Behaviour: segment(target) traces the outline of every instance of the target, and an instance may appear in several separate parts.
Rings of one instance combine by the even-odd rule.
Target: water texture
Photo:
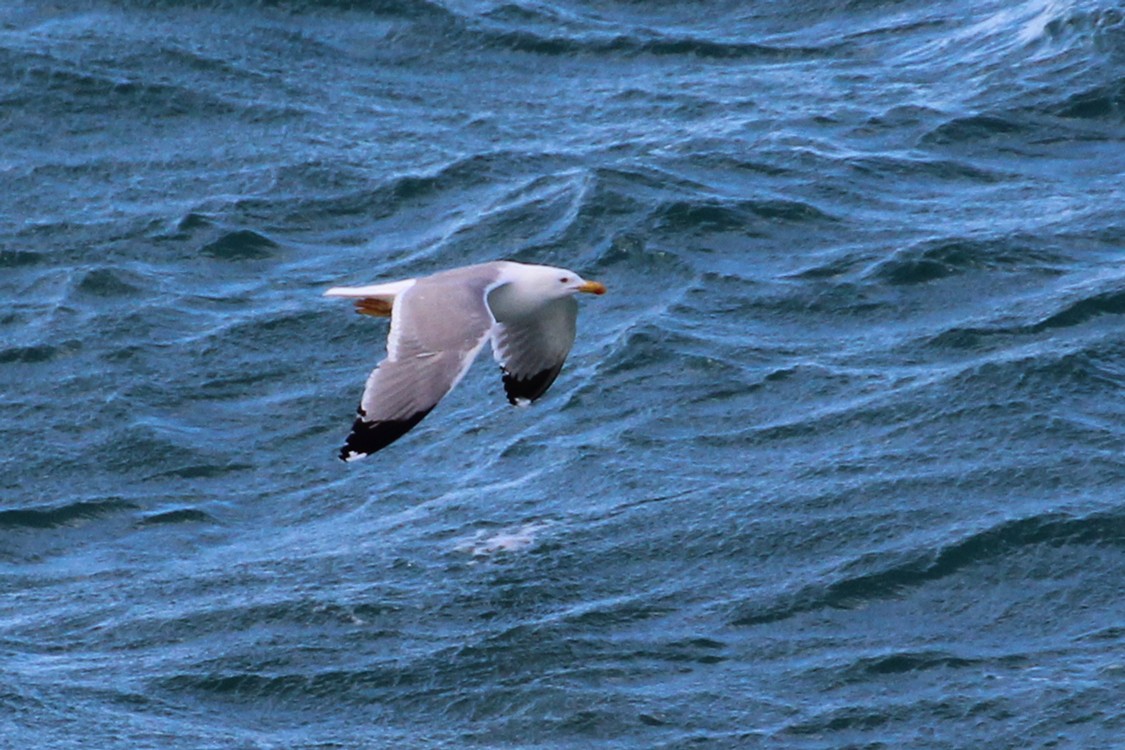
[[[12,2],[0,8],[0,743],[13,748],[1118,748],[1125,732],[1125,12],[1109,1],[674,3],[391,0],[376,2]],[[566,266],[608,285],[606,297],[582,300],[578,342],[556,386],[530,410],[511,409],[488,355],[419,427],[383,453],[349,466],[335,460],[368,371],[380,357],[387,326],[320,295],[328,286],[390,280],[503,257]]]

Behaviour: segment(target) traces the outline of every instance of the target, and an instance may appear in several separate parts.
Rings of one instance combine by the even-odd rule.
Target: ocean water
[[[228,2],[8,0],[0,9],[0,747],[11,748],[1124,748],[1125,729],[1125,10],[1110,0],[671,2],[429,0]],[[382,355],[387,325],[320,296],[328,286],[398,279],[498,257],[565,266],[610,287],[605,297],[581,299],[578,342],[558,382],[532,409],[509,408],[488,354],[420,426],[386,451],[348,466],[335,459],[368,372]]]

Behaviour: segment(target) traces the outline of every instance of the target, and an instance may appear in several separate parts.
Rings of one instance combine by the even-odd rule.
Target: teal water
[[[47,748],[372,748],[376,747],[645,748],[1118,748],[1125,728],[1122,598],[1125,575],[1125,227],[1124,222],[1125,16],[1112,2],[852,3],[369,2],[16,2],[0,8],[0,479],[0,746]],[[335,459],[368,372],[381,356],[387,326],[321,296],[328,286],[392,280],[502,257],[569,267],[611,290],[582,304],[577,345],[553,389],[529,410],[512,410],[488,355],[422,424],[385,451],[349,466]]]

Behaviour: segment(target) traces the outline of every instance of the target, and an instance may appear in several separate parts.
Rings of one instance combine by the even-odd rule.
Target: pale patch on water
[[[517,526],[506,527],[496,531],[480,531],[470,537],[463,538],[455,544],[454,551],[470,555],[476,559],[488,558],[495,555],[519,552],[532,547],[537,541],[538,533],[550,525],[545,522],[532,522]]]

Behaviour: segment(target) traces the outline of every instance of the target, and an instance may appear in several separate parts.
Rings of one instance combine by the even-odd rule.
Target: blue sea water
[[[419,0],[230,2],[8,0],[0,10],[0,747],[19,748],[1123,748],[1125,743],[1125,11],[1109,0],[689,2]],[[320,296],[328,286],[392,280],[501,257],[566,266],[609,287],[606,297],[582,300],[577,344],[558,382],[532,409],[512,410],[488,355],[423,423],[384,452],[348,466],[335,459],[368,372],[381,356],[387,325]]]

